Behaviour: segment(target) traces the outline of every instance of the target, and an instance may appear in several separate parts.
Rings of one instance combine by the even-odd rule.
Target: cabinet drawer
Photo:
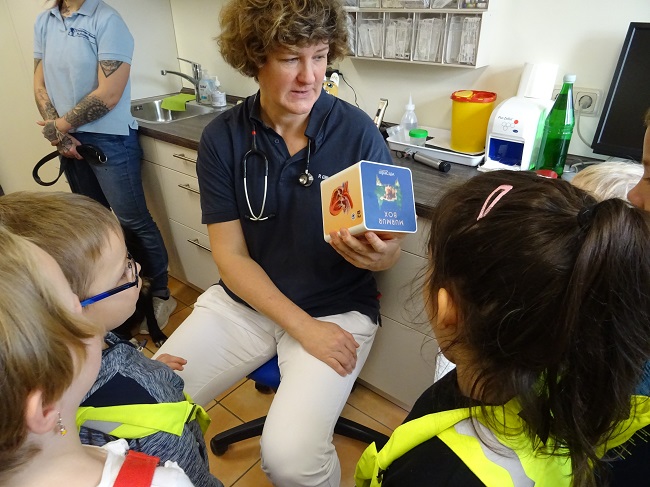
[[[426,259],[410,253],[402,251],[401,257],[391,269],[376,273],[378,289],[382,296],[380,301],[381,305],[380,311],[382,315],[392,319],[424,333],[429,333],[430,329],[424,308],[422,296],[419,288],[420,280],[414,284],[414,279],[422,274],[422,270],[426,264]]]
[[[219,273],[210,251],[209,240],[207,236],[173,220],[169,220],[172,239],[176,250],[179,256],[178,267],[173,269],[170,265],[170,274],[202,290],[204,290],[219,281]]]
[[[193,177],[197,177],[196,168],[197,152],[193,150],[185,148],[157,140],[155,140],[156,145],[157,159],[153,161],[166,167]]]
[[[410,410],[416,400],[436,379],[436,356],[438,352],[437,342],[421,333],[387,318],[383,318],[382,326],[378,330],[369,356],[359,376],[360,379],[397,404]]]
[[[197,178],[185,174],[159,165],[160,173],[161,189],[164,195],[165,207],[169,218],[202,233],[207,233],[206,226],[201,223],[201,216],[200,201]]]

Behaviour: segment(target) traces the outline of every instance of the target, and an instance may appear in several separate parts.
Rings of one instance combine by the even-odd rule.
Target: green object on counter
[[[174,111],[186,111],[186,102],[197,99],[194,94],[189,94],[181,93],[176,95],[171,96],[164,99],[161,104],[161,108]]]
[[[410,143],[414,145],[424,146],[428,135],[428,130],[416,128],[409,131]]]
[[[535,165],[535,170],[551,170],[557,173],[558,177],[562,176],[575,122],[573,96],[573,85],[576,79],[575,75],[568,74],[564,76],[562,88],[555,101],[545,121],[541,142]]]

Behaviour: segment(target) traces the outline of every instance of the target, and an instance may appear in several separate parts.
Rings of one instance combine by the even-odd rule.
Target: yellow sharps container
[[[497,95],[493,92],[470,90],[460,90],[451,94],[452,106],[451,129],[450,147],[455,151],[473,153],[484,151],[488,123]]]

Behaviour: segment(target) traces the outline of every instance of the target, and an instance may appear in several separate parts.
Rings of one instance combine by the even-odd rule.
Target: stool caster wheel
[[[274,393],[273,388],[270,387],[256,382],[255,385],[255,389],[259,392],[263,394],[270,394]]]
[[[229,449],[229,445],[220,445],[212,444],[211,442],[211,450],[215,456],[221,456],[225,454],[228,450]]]

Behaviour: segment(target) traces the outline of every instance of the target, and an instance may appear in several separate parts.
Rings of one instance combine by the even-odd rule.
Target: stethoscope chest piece
[[[313,183],[314,179],[313,175],[307,170],[305,170],[305,172],[300,175],[298,180],[300,185],[304,187],[309,187]]]

